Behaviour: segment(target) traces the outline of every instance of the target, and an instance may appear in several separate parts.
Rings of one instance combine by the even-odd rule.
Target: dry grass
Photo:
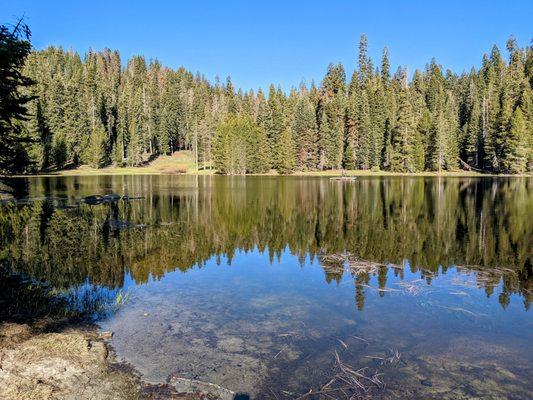
[[[76,176],[113,175],[164,175],[187,174],[202,174],[209,173],[209,170],[197,170],[192,152],[188,151],[177,152],[170,156],[161,156],[143,166],[133,167],[124,167],[112,166],[99,169],[84,165],[74,169],[69,169],[50,173],[38,174],[41,176],[45,175]]]

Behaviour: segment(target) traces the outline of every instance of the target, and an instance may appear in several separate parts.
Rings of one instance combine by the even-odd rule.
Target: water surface
[[[119,357],[133,364],[148,381],[163,382],[175,376],[212,382],[254,398],[293,399],[311,390],[323,392],[311,398],[345,398],[345,392],[375,398],[528,398],[533,390],[533,320],[529,309],[532,295],[533,193],[530,178],[458,178],[362,177],[354,182],[340,182],[322,178],[286,177],[243,177],[111,176],[36,178],[18,182],[17,200],[0,203],[0,262],[12,270],[52,284],[79,309],[91,307],[103,329],[115,332],[112,341]],[[84,196],[115,193],[139,198],[91,204],[83,203]],[[342,366],[359,371],[362,388],[343,382]]]

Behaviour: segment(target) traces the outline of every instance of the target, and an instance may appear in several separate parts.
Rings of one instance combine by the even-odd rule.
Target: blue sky
[[[51,45],[60,45],[84,53],[88,48],[99,49],[106,47],[120,50],[123,61],[135,54],[144,54],[148,59],[157,58],[165,65],[175,68],[182,66],[195,72],[199,71],[212,80],[218,75],[223,79],[230,74],[236,87],[249,88],[267,87],[270,82],[279,83],[285,89],[298,85],[300,81],[321,81],[329,62],[342,62],[350,75],[355,66],[359,37],[364,31],[369,39],[369,53],[378,63],[384,46],[388,46],[392,66],[405,65],[411,70],[422,68],[433,56],[444,66],[458,72],[480,65],[482,54],[496,44],[504,51],[507,37],[513,34],[521,46],[528,45],[533,37],[533,1],[452,0],[446,1],[319,1],[172,1],[98,0],[86,1],[0,0],[0,23],[11,22],[23,14],[32,29],[34,46],[38,49]]]

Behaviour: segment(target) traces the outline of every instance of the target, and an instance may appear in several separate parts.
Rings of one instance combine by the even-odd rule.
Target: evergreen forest
[[[431,60],[424,69],[411,72],[402,67],[391,72],[388,49],[384,48],[379,65],[368,56],[366,35],[362,35],[354,58],[355,70],[349,77],[342,64],[330,64],[321,83],[303,84],[286,92],[272,83],[267,92],[235,89],[230,77],[212,82],[183,68],[175,70],[139,55],[123,61],[118,50],[90,51],[84,55],[58,47],[29,52],[27,36],[18,40],[26,44],[23,64],[10,66],[25,80],[17,90],[25,105],[26,114],[6,131],[25,138],[2,167],[4,171],[21,173],[56,170],[83,165],[97,166],[139,166],[159,156],[183,150],[192,150],[200,169],[212,169],[225,174],[264,173],[274,169],[281,173],[343,169],[406,172],[466,170],[495,173],[527,173],[533,169],[533,46],[521,48],[513,38],[508,39],[505,55],[496,47],[483,56],[480,68],[457,74]],[[1,43],[5,49],[7,33],[7,29]]]

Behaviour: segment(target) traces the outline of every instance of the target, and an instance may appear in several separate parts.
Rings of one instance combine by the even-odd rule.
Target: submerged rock
[[[124,201],[135,200],[140,200],[146,198],[143,196],[131,196],[125,195],[121,197]]]
[[[100,332],[99,337],[100,335],[100,338],[107,340],[107,339],[111,339],[113,336],[113,332],[109,331],[102,331],[104,332]]]
[[[98,205],[104,203],[115,203],[121,200],[125,201],[138,200],[144,199],[144,196],[133,196],[125,195],[121,196],[121,195],[114,193],[103,195],[93,195],[87,196],[82,199],[82,202],[91,205]]]
[[[120,200],[121,198],[121,196],[117,194],[113,193],[114,194],[108,194],[103,196],[102,198],[104,202],[116,202]]]
[[[134,224],[128,221],[118,220],[111,220],[106,222],[109,226],[112,229],[117,230],[135,228],[140,226],[138,224]]]
[[[104,202],[103,197],[104,196],[98,195],[90,195],[92,196],[87,196],[82,199],[83,202],[90,205],[98,205]]]
[[[237,397],[235,393],[232,391],[215,384],[191,379],[176,377],[170,379],[170,384],[175,387],[176,390],[181,393],[199,393],[206,396],[210,396],[207,398],[215,398],[221,400],[233,400],[237,398],[243,398],[241,394]]]

